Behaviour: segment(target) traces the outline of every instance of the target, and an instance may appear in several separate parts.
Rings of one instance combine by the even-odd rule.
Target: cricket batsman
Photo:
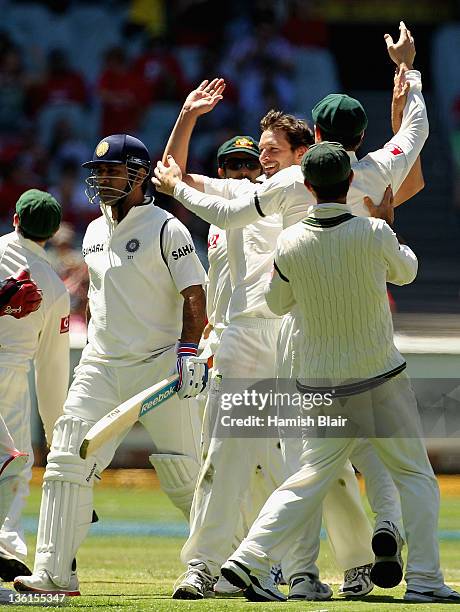
[[[94,482],[110,462],[116,449],[128,431],[123,431],[84,461],[79,454],[80,445],[92,425],[122,402],[175,372],[179,374],[178,394],[140,419],[152,438],[154,450],[151,460],[155,466],[161,487],[188,519],[199,466],[199,443],[201,420],[190,399],[206,387],[208,366],[196,357],[198,345],[204,326],[206,274],[198,258],[189,232],[178,220],[154,204],[153,199],[146,195],[151,166],[148,150],[138,139],[126,134],[115,134],[103,138],[95,148],[92,159],[83,165],[91,171],[87,180],[89,201],[100,205],[102,214],[88,226],[83,242],[83,253],[90,275],[88,343],[84,349],[64,406],[64,414],[56,423],[44,478],[34,570],[32,576],[17,576],[14,584],[17,591],[80,595],[75,556],[92,523]]]

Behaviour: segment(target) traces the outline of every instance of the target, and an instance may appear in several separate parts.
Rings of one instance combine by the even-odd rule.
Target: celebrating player
[[[315,132],[317,140],[324,136],[345,142],[356,175],[349,198],[355,213],[369,215],[362,198],[370,193],[376,201],[380,200],[388,183],[392,183],[397,192],[398,204],[402,202],[422,188],[423,184],[418,157],[428,133],[428,126],[424,101],[421,95],[420,76],[412,67],[415,51],[413,37],[401,21],[399,41],[394,45],[390,37],[386,37],[388,51],[398,67],[398,75],[407,81],[407,97],[401,126],[394,138],[383,148],[358,161],[355,152],[362,140],[367,122],[365,111],[358,101],[343,95],[330,95],[314,108]],[[179,168],[171,163],[169,169],[159,163],[153,180],[161,190],[172,193],[189,208],[207,220],[225,228],[240,227],[269,212],[282,211],[284,224],[289,225],[305,216],[310,201],[306,197],[301,173],[297,165],[275,174],[260,187],[254,188],[251,195],[234,194],[234,200],[202,194],[180,182]],[[287,317],[285,321],[284,352],[282,345],[280,353],[288,355],[287,360],[290,367],[289,338],[295,329],[295,317]],[[395,555],[393,563],[394,573],[391,579],[395,584],[402,575],[399,557]],[[400,539],[395,518],[388,523],[391,538],[400,543]],[[387,577],[382,577],[379,562],[373,569],[376,580],[383,586],[388,586]],[[187,176],[185,180],[200,188],[199,177]],[[354,584],[349,594],[354,595],[353,589],[369,588],[368,576],[365,585]],[[398,503],[389,516],[397,516]],[[361,455],[362,460],[369,456],[369,450]],[[269,172],[280,167],[268,165]],[[385,504],[386,511],[392,510],[389,504]],[[377,524],[377,531],[381,529],[381,525]],[[378,468],[379,461],[373,465]]]
[[[150,156],[142,142],[130,135],[116,134],[104,138],[96,147],[92,160],[83,165],[92,171],[87,181],[89,200],[100,204],[103,214],[88,226],[83,242],[83,252],[90,274],[88,343],[85,347],[64,407],[64,414],[56,424],[44,479],[34,571],[33,576],[18,576],[15,581],[16,590],[79,595],[79,588],[74,559],[93,519],[93,482],[110,462],[126,431],[84,460],[79,457],[79,449],[84,436],[94,423],[120,403],[176,371],[180,373],[178,394],[140,419],[155,443],[155,452],[152,457],[161,485],[172,501],[188,517],[198,470],[200,419],[188,400],[205,389],[208,367],[195,357],[205,318],[205,272],[199,261],[189,232],[178,220],[153,204],[152,198],[145,195],[150,175]]]
[[[0,318],[0,334],[2,349],[0,353],[0,410],[15,446],[29,455],[28,463],[9,482],[16,492],[7,512],[0,531],[0,576],[5,580],[12,580],[19,573],[30,573],[24,562],[28,553],[21,521],[21,513],[28,495],[33,459],[31,440],[31,404],[28,377],[31,361],[35,367],[35,384],[39,410],[47,439],[50,444],[55,421],[61,416],[69,382],[69,295],[64,285],[52,268],[44,249],[46,242],[59,229],[62,213],[60,204],[48,193],[34,189],[22,193],[16,204],[16,211],[13,218],[14,231],[0,238],[0,277],[3,281],[3,297],[9,297],[9,303],[2,306],[2,314],[10,314]],[[30,276],[38,283],[41,293]]]
[[[417,274],[417,259],[409,247],[400,244],[388,224],[380,219],[354,217],[346,202],[348,189],[353,177],[350,159],[342,145],[325,141],[312,146],[301,162],[305,183],[317,202],[305,220],[283,231],[278,241],[275,259],[276,271],[266,292],[267,305],[277,314],[287,313],[296,303],[298,309],[300,357],[299,380],[309,382],[298,386],[302,391],[317,392],[324,388],[321,381],[330,380],[335,400],[327,413],[343,413],[363,423],[372,408],[386,428],[374,430],[371,440],[399,488],[408,547],[405,600],[413,602],[443,602],[460,603],[460,595],[444,584],[439,564],[437,529],[439,506],[438,486],[424,446],[415,397],[404,369],[406,364],[393,343],[393,326],[386,291],[386,282],[402,285],[412,282]],[[234,585],[245,588],[250,600],[255,592],[262,599],[276,599],[272,592],[265,591],[259,575],[267,574],[268,559],[287,553],[304,516],[310,516],[320,504],[334,476],[349,456],[357,439],[344,435],[334,438],[331,428],[322,437],[305,439],[300,457],[301,468],[282,485],[268,500],[245,540],[222,569],[223,575]],[[392,191],[388,188],[381,206],[381,217],[391,223],[393,218]]]
[[[190,565],[185,575],[176,585],[173,598],[203,598],[211,593],[213,573],[217,574],[226,550],[232,546],[239,520],[222,501],[225,494],[219,490],[225,484],[227,496],[231,485],[235,498],[249,497],[249,507],[254,516],[272,490],[284,479],[285,469],[280,466],[278,449],[272,441],[253,440],[250,446],[245,439],[220,439],[214,435],[206,454],[206,463],[202,466],[203,474],[212,466],[216,473],[211,486],[205,478],[201,479],[194,499],[191,535],[183,550],[182,559]],[[225,377],[246,378],[252,371],[262,378],[274,378],[276,340],[281,320],[268,316],[264,305],[263,288],[270,275],[276,239],[280,229],[277,218],[264,220],[240,230],[230,230],[227,235],[231,249],[228,254],[232,276],[233,293],[228,314],[230,323],[223,334],[215,360],[214,371]],[[373,588],[368,576],[362,576],[361,565],[369,571],[373,556],[370,548],[371,528],[363,510],[353,471],[350,466],[337,481],[337,490],[331,491],[325,503],[326,517],[332,508],[337,519],[336,506],[344,507],[340,521],[327,521],[337,559],[352,578],[343,584],[343,591],[360,595]],[[300,161],[302,155],[313,140],[308,125],[292,116],[272,111],[262,121],[261,162],[267,176]],[[185,171],[189,140],[198,115],[214,107],[216,98],[222,91],[221,79],[214,79],[209,84],[205,81],[188,96],[171,135],[165,153],[173,152]],[[308,549],[305,537],[297,548],[283,560],[283,571],[291,583],[290,598],[326,599],[333,592],[318,580],[318,571],[314,565],[315,554]],[[187,175],[207,192],[227,195],[246,192],[253,189],[249,181],[222,180],[193,175]],[[219,377],[212,383],[207,413],[215,414],[219,403]],[[233,358],[242,342],[255,353],[244,362]],[[237,459],[242,469],[233,471],[234,477],[230,479],[225,467],[231,460],[234,467]],[[248,485],[255,466],[260,467],[256,481]],[[260,447],[257,462],[255,450],[256,444]],[[348,516],[350,521],[349,528],[345,527]],[[316,542],[311,548],[316,552]]]

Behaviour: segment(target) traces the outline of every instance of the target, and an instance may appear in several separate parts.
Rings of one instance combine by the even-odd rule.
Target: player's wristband
[[[187,356],[192,357],[197,356],[198,348],[198,344],[196,343],[179,342],[177,350],[177,357],[183,357]]]

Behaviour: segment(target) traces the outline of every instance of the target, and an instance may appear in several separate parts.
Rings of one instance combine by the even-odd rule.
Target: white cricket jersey
[[[283,231],[278,241],[274,263],[279,273],[274,275],[266,293],[267,303],[278,314],[285,314],[296,304],[296,318],[301,331],[299,338],[299,378],[309,379],[312,386],[323,386],[317,380],[331,379],[335,384],[351,379],[371,378],[390,371],[404,363],[404,359],[394,345],[392,320],[387,293],[386,282],[401,285],[413,282],[417,272],[417,259],[409,247],[399,244],[395,234],[382,219],[349,216],[352,208],[343,204],[322,204],[314,207],[307,219]]]
[[[173,196],[190,210],[208,222],[226,229],[240,227],[253,223],[262,217],[278,212],[282,214],[284,228],[292,225],[305,217],[310,206],[315,204],[310,193],[306,190],[300,166],[293,166],[278,172],[259,186],[252,186],[252,192],[237,196],[233,195],[230,199],[201,193],[181,182],[176,185]],[[380,202],[387,186],[391,184],[394,194],[398,190],[419,155],[428,135],[428,120],[424,101],[421,91],[421,77],[419,71],[411,70],[405,74],[410,87],[400,129],[383,148],[373,152],[358,160],[354,152],[349,152],[354,178],[348,196],[348,201],[355,215],[366,216],[370,215],[362,201],[364,196],[370,196],[376,205]]]
[[[180,292],[191,285],[205,285],[207,277],[196,253],[192,239],[187,229],[179,220],[149,201],[145,204],[131,208],[125,218],[113,228],[103,215],[89,224],[83,242],[83,255],[88,266],[90,279],[89,292],[89,303],[91,318],[88,328],[88,343],[83,352],[82,358],[86,361],[97,361],[116,366],[132,364],[142,361],[173,346],[180,337],[182,325],[183,299]]]
[[[9,316],[0,317],[0,367],[16,368],[29,371],[32,359],[34,360],[38,406],[41,414],[46,411],[48,419],[62,415],[62,408],[66,397],[69,381],[69,326],[70,298],[65,286],[51,266],[45,250],[35,242],[25,238],[15,231],[0,237],[0,280],[16,274],[22,267],[29,267],[32,279],[42,292],[43,300],[38,310],[19,320]]]
[[[264,289],[270,277],[273,266],[274,249],[276,245],[276,241],[282,229],[280,215],[276,214],[264,218],[243,228],[228,229],[226,233],[227,243],[227,254],[232,290],[228,310],[228,322],[235,322],[242,317],[270,318],[277,318],[267,307],[264,295]],[[248,180],[224,179],[211,179],[204,177],[204,192],[213,194],[220,193],[232,197],[253,193],[254,184]]]
[[[219,228],[211,224],[208,234],[208,261],[209,263],[208,276],[209,281],[207,287],[207,314],[208,322],[216,329],[222,330],[227,325],[227,311],[232,291],[229,268],[227,257],[227,248],[226,231]]]

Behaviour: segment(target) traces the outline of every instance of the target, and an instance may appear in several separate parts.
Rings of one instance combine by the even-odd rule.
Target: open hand
[[[171,155],[167,155],[167,165],[163,164],[162,161],[158,161],[154,171],[154,176],[151,180],[155,186],[157,191],[173,196],[175,185],[182,180],[182,173],[180,168]]]
[[[393,193],[390,185],[388,185],[385,191],[380,205],[375,205],[370,197],[366,196],[364,198],[364,203],[368,209],[371,217],[380,218],[384,220],[392,227],[394,220]]]
[[[395,44],[391,35],[387,33],[384,36],[390,58],[394,61],[397,66],[404,64],[408,69],[412,69],[414,59],[416,54],[414,40],[411,34],[410,29],[409,31],[402,20],[399,26],[400,34],[399,39]]]
[[[223,99],[222,94],[226,86],[224,79],[220,78],[215,78],[209,82],[208,80],[204,80],[197,88],[190,92],[185,101],[183,106],[183,110],[188,113],[192,113],[198,116],[205,114],[211,111],[219,101]]]

